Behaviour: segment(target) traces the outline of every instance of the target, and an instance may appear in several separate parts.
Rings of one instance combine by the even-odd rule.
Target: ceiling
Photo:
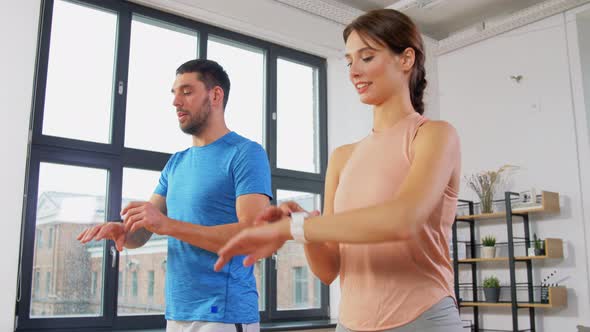
[[[544,2],[544,0],[321,0],[327,2],[332,1],[358,10],[365,11],[382,8],[392,8],[402,11],[414,20],[425,35],[437,40],[442,40],[457,32],[479,25],[483,22],[496,19],[513,14],[519,11]]]

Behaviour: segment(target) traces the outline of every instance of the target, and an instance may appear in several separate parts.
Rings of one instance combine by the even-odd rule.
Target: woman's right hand
[[[127,233],[122,222],[106,222],[106,223],[88,228],[81,232],[77,237],[77,239],[80,243],[85,244],[93,240],[99,240],[106,239],[113,240],[115,244],[118,251],[122,251],[127,237]]]
[[[274,220],[276,222],[266,222],[253,227],[244,229],[230,239],[218,252],[218,259],[214,266],[215,271],[220,271],[224,265],[228,263],[233,256],[240,255],[246,255],[243,262],[243,266],[251,266],[258,260],[270,256],[284,245],[285,242],[291,238],[289,225],[291,220],[286,216],[285,218]],[[273,213],[273,217],[276,216],[277,210],[273,210],[268,213]]]

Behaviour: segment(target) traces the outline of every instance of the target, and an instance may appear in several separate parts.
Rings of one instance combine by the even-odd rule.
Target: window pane
[[[282,59],[277,59],[277,168],[314,173],[319,173],[319,126],[317,69]]]
[[[207,54],[208,58],[218,62],[227,72],[231,82],[230,93],[225,113],[226,122],[229,128],[239,134],[259,143],[264,147],[264,123],[265,105],[264,100],[265,82],[264,78],[265,70],[265,57],[262,50],[240,44],[219,38],[211,37],[208,41],[208,49]]]
[[[126,111],[125,147],[171,153],[185,149],[191,145],[191,137],[180,130],[173,103],[173,97],[170,91],[174,82],[176,69],[184,62],[197,58],[198,42],[197,33],[168,24],[134,15],[132,23]]]
[[[308,307],[308,278],[307,267],[303,266],[293,267],[294,302],[294,307]]]
[[[164,293],[167,249],[167,237],[153,234],[150,240],[142,247],[130,250],[125,249],[120,253],[119,264],[118,315],[128,315],[163,314],[165,305],[165,297]],[[122,195],[122,208],[132,201],[145,201],[149,199],[157,185],[160,172],[130,168],[123,168]]]
[[[137,297],[138,293],[138,280],[137,271],[133,271],[131,272],[132,276],[132,292],[131,290],[132,297]]]
[[[97,289],[98,283],[97,285],[98,279],[98,273],[95,271],[93,271],[91,277],[92,278],[91,281],[92,288],[91,291],[91,295],[95,295],[97,291]]]
[[[259,311],[264,311],[266,302],[266,295],[265,288],[266,280],[265,267],[264,260],[260,260],[255,263],[254,268],[254,274],[256,281],[257,289],[259,296]]]
[[[148,292],[148,297],[153,297],[154,293],[154,287],[155,275],[155,271],[151,270],[149,271],[148,272],[148,283],[147,288],[148,286],[147,294]]]
[[[115,45],[117,25],[117,18],[116,14],[58,0],[54,2],[47,80],[42,134],[105,143],[110,143],[110,130],[114,73]]]
[[[89,226],[102,223],[105,219],[105,195],[107,187],[108,172],[105,170],[45,163],[41,163],[39,177],[39,192],[37,204],[36,235],[47,237],[51,228],[54,238],[51,246],[47,245],[49,240],[45,239],[36,241],[33,266],[34,275],[30,314],[32,318],[72,316],[98,316],[102,314],[103,261],[104,241],[82,245],[75,239],[81,231]],[[97,291],[93,289],[92,271],[97,271]]]
[[[45,283],[46,281],[45,292],[46,296],[49,297],[50,297],[51,293],[51,284],[52,286],[51,279],[51,272],[47,271],[46,274]]]
[[[53,228],[51,227],[49,228],[48,241],[48,246],[50,249],[53,245]]]
[[[309,268],[306,259],[303,246],[293,241],[288,241],[278,252],[276,264],[277,266],[277,310],[309,309],[321,307],[321,287],[314,286],[319,280],[313,274]],[[294,191],[281,190],[277,190],[277,204],[291,200],[295,201],[308,211],[319,210],[320,206],[320,198],[319,194]]]

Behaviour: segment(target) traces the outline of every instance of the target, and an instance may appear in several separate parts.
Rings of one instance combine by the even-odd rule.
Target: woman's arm
[[[323,283],[328,285],[332,283],[339,273],[340,265],[340,259],[339,244],[332,242],[325,242],[323,243],[312,243],[304,245],[307,261],[312,271]],[[334,200],[335,194],[339,181],[339,176],[342,169],[346,163],[353,149],[353,145],[346,145],[338,148],[333,152],[328,165],[325,184],[324,195],[324,204],[323,215],[333,215]]]
[[[460,152],[458,135],[450,124],[440,121],[432,121],[423,125],[414,141],[414,157],[408,174],[396,195],[388,201],[370,207],[352,210],[338,214],[307,218],[304,225],[305,238],[310,242],[316,243],[333,242],[356,243],[373,243],[391,241],[402,241],[411,238],[427,219],[443,195],[453,176],[456,177],[460,166]],[[248,254],[243,264],[252,264],[258,259],[269,256],[286,241],[292,239],[289,227],[289,218],[278,222],[255,228],[245,230],[229,241],[219,252],[220,258],[215,266],[218,270],[230,258],[239,254]]]
[[[369,243],[401,240],[405,240],[413,236],[417,230],[427,219],[439,202],[455,171],[459,168],[460,162],[459,140],[456,131],[450,124],[440,121],[432,121],[423,125],[414,141],[414,158],[408,174],[395,197],[384,203],[365,208],[358,209],[335,215],[310,218],[306,221],[304,226],[306,239],[311,242],[336,241],[350,243]]]

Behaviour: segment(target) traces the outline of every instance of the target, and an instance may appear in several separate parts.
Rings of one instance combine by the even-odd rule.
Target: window
[[[54,233],[53,235],[54,230],[53,227],[51,227],[49,228],[48,239],[48,248],[52,248],[53,244],[53,239]]]
[[[116,13],[78,5],[64,1],[55,1],[53,8],[53,22],[51,28],[51,43],[49,49],[49,56],[43,125],[43,134],[48,135],[102,143],[110,143],[110,125],[111,121],[114,66],[116,43],[117,17]],[[71,125],[76,117],[91,125]],[[75,49],[70,45],[75,40]],[[82,72],[84,77],[92,79],[81,79]]]
[[[176,68],[185,61],[199,57],[217,60],[229,74],[232,88],[225,116],[230,129],[261,144],[269,156],[275,204],[287,199],[301,199],[319,209],[327,161],[326,66],[324,59],[265,41],[138,5],[130,1],[49,0],[42,2],[44,7],[39,45],[30,164],[28,170],[26,216],[22,260],[21,301],[17,302],[18,330],[104,330],[159,329],[164,327],[167,237],[154,235],[142,248],[115,252],[111,242],[102,241],[81,245],[75,239],[78,233],[89,226],[120,219],[119,211],[132,200],[148,200],[155,188],[161,171],[172,154],[191,145],[191,138],[179,130],[170,93]],[[261,320],[267,322],[292,318],[311,319],[328,318],[328,287],[318,284],[306,264],[301,246],[291,243],[273,259],[261,260],[254,267]],[[294,267],[306,268],[307,278],[293,279]]]
[[[317,98],[318,86],[317,68],[281,58],[277,62],[277,145],[277,167],[291,170],[315,173],[320,172],[319,147],[319,99]],[[293,137],[297,137],[298,143],[293,145]]]
[[[40,281],[40,273],[39,271],[35,271],[34,276],[34,287],[33,294],[34,298],[39,298],[40,290],[40,285],[39,287]]]
[[[125,130],[125,147],[170,153],[185,149],[191,142],[190,137],[179,130],[176,117],[172,116],[173,112],[170,90],[174,77],[174,70],[188,59],[198,58],[198,34],[190,30],[134,14],[131,26],[130,47]],[[158,133],[155,135],[146,135],[146,132]]]
[[[303,246],[293,241],[288,241],[277,253],[276,257],[277,291],[276,295],[277,307],[277,314],[289,317],[294,312],[303,310],[307,311],[311,314],[321,312],[322,308],[322,301],[326,301],[327,290],[324,290],[319,281],[312,273],[308,273],[309,269],[305,256]],[[278,203],[289,201],[295,201],[303,208],[308,211],[320,210],[321,198],[320,194],[304,188],[301,184],[294,183],[290,185],[286,183],[284,184],[275,184],[275,186],[291,187],[294,189],[298,185],[300,190],[296,190],[276,189],[276,198]]]
[[[126,287],[126,275],[127,277],[126,271],[119,272],[118,283],[118,302],[121,303],[121,299],[127,296],[127,291],[128,287]],[[118,265],[121,266],[121,264]]]
[[[41,249],[43,246],[43,233],[42,229],[37,229],[36,232],[36,243],[37,249]]]
[[[264,286],[266,285],[266,275],[265,260],[260,260],[255,263],[254,268],[254,274],[256,281],[257,289],[259,296],[259,310],[264,312],[266,305],[266,290]]]
[[[265,142],[265,113],[264,109],[265,103],[264,96],[265,57],[264,50],[214,36],[210,36],[208,40],[208,50],[207,57],[221,63],[228,74],[231,82],[230,97],[225,112],[226,121],[229,128],[252,140],[257,142],[264,146]]]
[[[32,290],[36,294],[49,294],[51,275],[47,270],[55,271],[55,278],[60,281],[53,290],[54,296],[48,299],[32,299],[30,308],[44,317],[95,316],[102,314],[101,299],[93,301],[90,295],[90,279],[91,271],[102,272],[104,243],[94,242],[86,246],[81,245],[76,239],[77,234],[87,226],[102,223],[104,219],[105,201],[105,194],[107,187],[108,171],[104,169],[82,166],[65,165],[56,161],[42,161],[38,165],[36,217],[34,223],[38,230],[52,229],[47,225],[60,225],[62,231],[53,251],[38,245],[33,254],[33,268],[44,271],[46,293],[39,293],[38,289]],[[79,286],[84,284],[88,286],[84,288]],[[57,246],[61,250],[54,250]]]
[[[316,307],[321,307],[321,296],[317,296],[322,293],[321,292],[322,284],[320,280],[316,278],[314,278],[313,283],[313,295],[314,293],[313,300],[313,306]]]
[[[46,294],[48,297],[51,293],[51,272],[47,271],[46,273],[45,280],[45,288]]]
[[[91,284],[92,286],[91,291],[91,295],[94,296],[97,294],[98,278],[98,273],[97,271],[93,271],[92,274]]]
[[[293,267],[293,300],[294,306],[299,307],[304,307],[308,305],[308,284],[307,267],[303,267]]]
[[[138,275],[137,271],[133,271],[131,274],[132,281],[131,282],[131,296],[136,297],[137,297],[138,293]]]
[[[154,294],[154,280],[155,274],[153,270],[149,270],[151,271],[148,271],[148,278],[147,295],[149,298],[153,298]]]
[[[153,234],[149,241],[139,250],[132,250],[124,249],[119,256],[119,285],[117,315],[122,316],[136,316],[141,314],[150,315],[162,315],[165,307],[165,299],[163,294],[165,279],[165,271],[162,267],[161,262],[166,259],[167,251],[167,237]],[[129,167],[123,167],[121,207],[126,206],[129,202],[146,200],[151,196],[159,179],[159,172]],[[133,279],[125,279],[126,273],[134,270],[139,266],[147,266],[154,269],[148,271],[146,282],[141,284],[148,288],[141,290],[142,295],[147,293],[147,298],[134,296],[125,291],[132,289]],[[156,268],[162,276],[157,279],[157,285],[154,281]],[[154,297],[154,290],[157,286],[160,291],[161,295]],[[137,297],[132,300],[129,296]]]

